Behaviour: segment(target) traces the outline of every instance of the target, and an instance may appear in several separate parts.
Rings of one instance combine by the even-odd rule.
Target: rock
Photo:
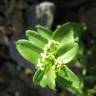
[[[35,6],[35,5],[28,8],[25,13],[26,14],[27,28],[28,30],[29,28],[32,29],[33,28],[38,24],[42,25],[46,27],[51,28],[52,27],[53,19],[54,19],[55,5],[53,3],[49,2],[45,2],[41,3]]]

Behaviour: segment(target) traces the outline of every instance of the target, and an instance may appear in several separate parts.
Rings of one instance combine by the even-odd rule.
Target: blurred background
[[[25,60],[20,56],[15,47],[16,47],[15,44],[16,40],[23,38],[25,38],[24,36],[26,28],[27,29],[34,29],[35,31],[35,27],[38,23],[44,26],[53,30],[55,29],[57,25],[63,24],[69,21],[76,22],[85,22],[87,26],[87,31],[82,34],[80,38],[83,46],[84,52],[84,53],[81,58],[81,62],[77,62],[76,64],[71,66],[74,71],[81,76],[81,77],[84,82],[84,90],[89,92],[89,96],[96,96],[96,0],[0,0],[0,96],[75,96],[68,92],[69,91],[63,90],[58,85],[56,93],[52,91],[48,88],[43,88],[35,86],[32,82],[32,77],[35,71],[35,70],[30,63]]]

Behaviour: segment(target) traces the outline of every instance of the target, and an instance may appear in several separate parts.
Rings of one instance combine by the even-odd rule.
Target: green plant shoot
[[[34,84],[38,85],[42,87],[46,87],[47,86],[53,90],[57,89],[56,88],[56,85],[57,83],[61,85],[62,86],[66,86],[67,84],[67,89],[71,90],[75,90],[77,92],[81,92],[82,88],[81,80],[76,76],[74,72],[72,72],[68,66],[69,63],[75,59],[78,53],[79,49],[79,43],[78,45],[79,39],[77,35],[79,33],[83,30],[83,26],[79,24],[68,22],[68,23],[58,26],[56,30],[53,33],[52,31],[41,26],[40,25],[36,26],[36,32],[31,30],[27,30],[26,33],[27,40],[23,39],[17,41],[16,43],[16,47],[18,51],[23,57],[34,65],[37,70],[34,75],[33,80]]]

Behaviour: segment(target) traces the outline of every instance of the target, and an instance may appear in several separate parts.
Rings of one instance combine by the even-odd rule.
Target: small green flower
[[[47,86],[52,89],[55,90],[56,86],[56,81],[60,83],[60,84],[65,86],[63,82],[68,83],[66,84],[70,86],[66,86],[75,90],[80,91],[82,86],[81,87],[81,82],[77,76],[67,67],[68,62],[69,63],[76,58],[76,56],[78,53],[79,47],[78,43],[79,41],[79,37],[78,39],[77,33],[83,31],[83,26],[79,25],[80,24],[70,23],[70,22],[63,25],[57,27],[57,29],[53,32],[41,26],[40,25],[36,26],[37,32],[31,30],[27,30],[26,33],[27,40],[23,39],[17,41],[16,44],[17,49],[22,56],[27,60],[33,64],[37,70],[33,78],[33,82],[36,84],[42,86],[40,87],[45,87]]]

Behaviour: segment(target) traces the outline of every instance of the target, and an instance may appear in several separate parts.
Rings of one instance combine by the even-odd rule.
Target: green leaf
[[[55,90],[56,85],[55,78],[56,80],[56,75],[55,66],[53,66],[50,68],[50,72],[49,70],[47,77],[48,75],[47,79],[48,77],[47,81],[49,88],[52,88],[50,89]]]
[[[35,72],[35,73],[33,77],[33,83],[39,85],[41,80],[42,80],[42,79],[44,75],[44,71],[39,69]]]
[[[55,82],[56,74],[55,70],[55,66],[51,66],[51,68],[50,69],[46,71],[46,70],[45,68],[45,72],[43,76],[41,82],[40,80],[40,84],[42,87],[46,87],[48,84],[49,88],[52,88],[50,89],[55,90],[56,85]]]
[[[40,86],[42,87],[46,87],[47,85],[47,78],[48,80],[47,75],[45,72],[40,82]]]
[[[59,76],[57,76],[56,80],[58,85],[62,87],[63,89],[68,91],[74,94],[78,93],[77,92],[77,90],[72,87],[68,81],[67,81],[63,78]]]
[[[52,34],[52,32],[48,29],[47,29],[44,27],[40,25],[37,25],[36,27],[37,31],[40,35],[42,37],[48,40],[51,38]]]
[[[82,23],[73,23],[72,21],[72,25],[74,26],[74,31],[76,34],[74,35],[77,35],[77,33],[79,37],[83,34],[86,29],[87,29],[86,24]]]
[[[61,43],[62,44],[66,44],[74,42],[78,39],[74,37],[75,32],[74,32],[73,28],[70,28],[69,32],[64,32],[66,33],[64,37],[62,38]]]
[[[62,44],[64,45],[61,44],[57,51],[57,55],[60,56],[68,51],[74,47],[76,43],[72,42],[73,43]]]
[[[68,22],[68,23],[63,24],[62,26],[58,26],[53,35],[52,36],[53,39],[62,43],[63,44],[70,43],[75,41],[79,41],[78,40],[77,34],[83,31],[84,31],[84,27],[80,24]]]
[[[26,35],[33,45],[34,45],[39,48],[43,49],[45,45],[47,42],[47,40],[43,38],[36,32],[31,30],[27,30],[26,33]]]
[[[32,44],[32,43],[27,40],[18,40],[16,43],[16,47],[19,53],[27,60],[31,63],[36,64],[37,64],[38,61],[37,61],[40,56],[40,54],[41,50],[35,46],[33,45]]]
[[[69,68],[65,65],[58,73],[59,76],[63,78],[63,79],[67,81],[66,83],[67,83],[73,88],[77,91],[80,92],[82,88],[81,80],[72,72]]]
[[[57,58],[57,61],[65,64],[68,63],[74,59],[78,52],[79,47],[77,43],[73,43],[75,44],[74,47],[73,47],[68,51],[66,52],[62,55]]]
[[[71,23],[70,22],[65,24],[64,24],[61,26],[62,25],[58,26],[53,35],[52,38],[57,41],[67,43],[68,41],[68,43],[74,41],[73,34],[74,36],[74,31]],[[67,42],[65,42],[65,41],[66,41]]]

